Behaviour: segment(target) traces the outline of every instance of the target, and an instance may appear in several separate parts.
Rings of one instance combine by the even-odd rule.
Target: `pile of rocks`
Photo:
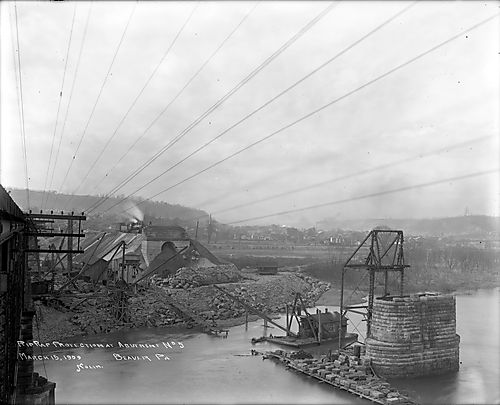
[[[407,397],[399,392],[386,381],[374,375],[370,367],[370,359],[365,356],[359,357],[347,354],[336,354],[330,358],[293,360],[289,363],[294,367],[311,375],[317,378],[325,380],[331,384],[358,394],[377,400],[381,400],[387,404],[392,404],[411,403]]]
[[[307,276],[302,277],[295,273],[281,273],[274,276],[264,276],[258,277],[254,280],[246,280],[242,282],[225,284],[223,287],[227,292],[256,309],[269,315],[285,312],[287,303],[292,305],[296,292],[301,293],[306,302],[312,306],[317,299],[329,288],[328,284]],[[246,310],[240,304],[212,286],[207,285],[197,288],[181,289],[166,289],[177,301],[205,319],[212,320],[237,318],[245,314]]]
[[[203,316],[207,319],[225,319],[236,318],[245,314],[246,310],[241,306],[236,303],[229,297],[221,292],[216,290],[214,295],[211,299],[210,297],[208,306],[210,310],[201,312],[202,316]]]
[[[243,275],[234,265],[221,265],[201,269],[181,268],[173,277],[165,279],[154,278],[153,286],[140,288],[135,294],[129,292],[127,317],[118,321],[113,313],[116,305],[111,292],[107,287],[97,286],[98,291],[88,294],[88,299],[83,296],[61,298],[54,302],[51,310],[60,314],[60,325],[56,322],[47,322],[46,332],[50,334],[52,330],[57,338],[61,338],[63,328],[71,335],[105,333],[125,328],[148,327],[158,327],[176,325],[189,327],[193,325],[192,319],[198,319],[197,322],[214,322],[218,320],[242,319],[246,311],[243,306],[217,289],[210,284],[222,284],[225,290],[251,306],[269,315],[285,311],[286,303],[291,304],[297,292],[301,293],[306,302],[311,305],[329,288],[329,284],[300,273],[285,272],[270,276],[255,276],[251,279]],[[91,284],[79,281],[84,292],[93,288]],[[194,318],[188,314],[197,314]]]
[[[231,264],[227,265],[220,265],[216,266],[199,268],[187,267],[183,267],[177,270],[173,277],[161,279],[155,278],[154,282],[158,285],[171,288],[183,289],[194,288],[206,285],[237,282],[242,280],[243,276],[236,266]]]
[[[300,271],[294,274],[303,280],[310,285],[310,289],[302,295],[308,306],[314,306],[315,302],[327,291],[331,288],[331,283],[327,282],[321,281],[304,273]]]
[[[186,321],[182,314],[177,311],[165,301],[165,296],[163,291],[159,291],[155,289],[149,289],[129,299],[129,311],[131,327],[159,327],[175,325],[186,325]]]
[[[41,325],[40,330],[44,338],[49,339],[60,338],[78,335],[87,335],[110,332],[125,328],[152,327],[158,327],[175,325],[182,326],[190,326],[183,314],[171,307],[166,300],[164,292],[149,288],[130,296],[128,300],[128,307],[127,316],[120,321],[114,316],[115,302],[112,298],[111,293],[107,294],[103,293],[99,298],[93,297],[87,299],[80,297],[67,297],[53,300],[46,305],[39,305],[37,309]]]

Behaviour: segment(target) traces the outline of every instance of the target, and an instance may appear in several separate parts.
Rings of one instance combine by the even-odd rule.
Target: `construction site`
[[[413,403],[410,398],[398,393],[384,379],[456,372],[459,367],[459,337],[456,333],[455,297],[429,292],[407,295],[404,290],[405,271],[412,271],[404,258],[404,236],[401,230],[372,230],[352,253],[343,267],[339,311],[309,312],[331,285],[307,275],[302,267],[277,268],[273,265],[239,269],[233,264],[221,260],[179,226],[157,226],[138,223],[118,224],[118,229],[107,232],[83,232],[85,215],[22,212],[2,188],[2,262],[6,270],[2,279],[2,307],[5,331],[2,396],[4,400],[26,403],[54,403],[55,384],[33,371],[34,345],[25,343],[19,347],[15,342],[49,342],[139,328],[180,327],[219,337],[227,337],[230,327],[261,319],[264,323],[265,336],[256,336],[249,341],[252,354],[275,359],[295,369],[366,399],[382,404]],[[349,272],[364,272],[367,284],[350,290],[344,289],[344,275]],[[350,312],[362,315],[366,326],[366,337],[349,329]],[[303,350],[324,345],[329,349],[314,360],[298,363],[292,359],[313,357]],[[351,298],[359,287],[368,294],[362,302],[353,303]],[[259,345],[265,343],[289,349],[260,351]],[[389,294],[389,279],[399,282],[398,294]],[[285,325],[276,320],[285,314]],[[274,333],[267,333],[266,327],[277,329]]]
[[[7,0],[0,3],[0,88],[0,404],[31,405],[126,403],[207,404],[399,404],[500,403],[500,315],[499,119],[498,2],[485,2],[199,1],[37,2]]]

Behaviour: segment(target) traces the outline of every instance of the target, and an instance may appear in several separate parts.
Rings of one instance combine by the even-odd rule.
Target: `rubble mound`
[[[254,308],[267,314],[275,314],[285,311],[286,304],[292,304],[296,293],[300,293],[307,305],[314,306],[315,301],[326,291],[330,288],[330,284],[298,273],[291,273],[287,272],[272,276],[256,276],[254,280],[244,280],[240,282],[227,283],[221,286],[227,292]],[[238,317],[244,315],[246,311],[243,306],[224,293],[210,285],[197,288],[172,289],[164,288],[174,299],[190,310],[198,314],[207,320],[224,320]]]
[[[73,297],[71,294],[53,299],[45,305],[40,305],[41,338],[50,339],[110,332],[122,329],[146,327],[183,326],[188,328],[197,324],[204,325],[219,322],[244,322],[246,309],[238,302],[213,285],[215,284],[239,300],[268,315],[284,313],[286,304],[292,304],[296,293],[300,293],[306,304],[311,307],[323,293],[330,288],[330,284],[318,280],[300,272],[281,272],[273,276],[244,275],[233,265],[219,265],[202,268],[182,268],[169,278],[152,277],[153,285],[145,286],[137,286],[137,291],[127,291],[128,299],[128,308],[126,316],[118,320],[114,315],[117,303],[110,288],[80,281],[77,282],[81,291]]]
[[[213,284],[232,283],[241,281],[243,276],[236,266],[231,264],[208,267],[197,268],[191,267],[183,267],[177,270],[173,276],[162,280],[161,284],[166,287],[175,288],[193,288]]]

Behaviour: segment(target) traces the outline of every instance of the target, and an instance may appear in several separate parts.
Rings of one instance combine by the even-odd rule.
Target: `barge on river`
[[[327,307],[323,312],[317,308],[315,314],[309,313],[301,295],[297,292],[293,305],[290,307],[286,304],[286,327],[273,323],[273,324],[287,333],[283,336],[275,336],[271,335],[258,338],[252,338],[252,344],[266,341],[290,347],[301,348],[337,342],[341,339],[340,346],[344,347],[348,346],[357,341],[358,335],[354,333],[347,333],[347,327],[348,319],[344,316],[341,317],[339,312],[329,312]],[[292,326],[296,322],[298,332],[294,332]]]
[[[333,355],[322,359],[306,358],[297,358],[305,356],[300,356],[301,352],[295,352],[289,353],[279,350],[263,353],[264,357],[274,359],[285,365],[288,368],[306,375],[315,379],[321,383],[325,383],[337,388],[348,392],[377,404],[386,405],[396,404],[409,405],[416,405],[417,403],[407,396],[399,392],[386,381],[376,376],[370,366],[367,358],[362,358],[352,355],[347,354]]]
[[[321,344],[325,344],[338,342],[338,336],[330,338],[324,338],[318,342],[318,339],[312,337],[306,338],[302,338],[290,336],[264,336],[260,338],[253,338],[252,343],[264,342],[265,341],[277,344],[284,346],[296,348],[304,348],[316,346]],[[358,334],[354,333],[346,333],[342,339],[342,347],[345,347],[358,341]]]

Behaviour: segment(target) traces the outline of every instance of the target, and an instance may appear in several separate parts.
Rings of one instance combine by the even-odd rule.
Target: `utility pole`
[[[211,216],[210,214],[207,230],[208,235],[207,238],[207,244],[211,244],[210,243],[212,232],[212,221]]]
[[[125,263],[125,252],[126,244],[125,242],[121,242],[123,243],[122,250],[122,264],[121,277],[122,281],[124,281],[124,277]],[[127,280],[128,278],[128,273],[127,275]]]
[[[73,230],[73,221],[72,219],[68,219],[68,250],[69,252],[67,258],[67,272],[68,278],[72,276],[71,275],[73,267],[73,255],[71,251],[73,250],[73,236],[72,238]]]

